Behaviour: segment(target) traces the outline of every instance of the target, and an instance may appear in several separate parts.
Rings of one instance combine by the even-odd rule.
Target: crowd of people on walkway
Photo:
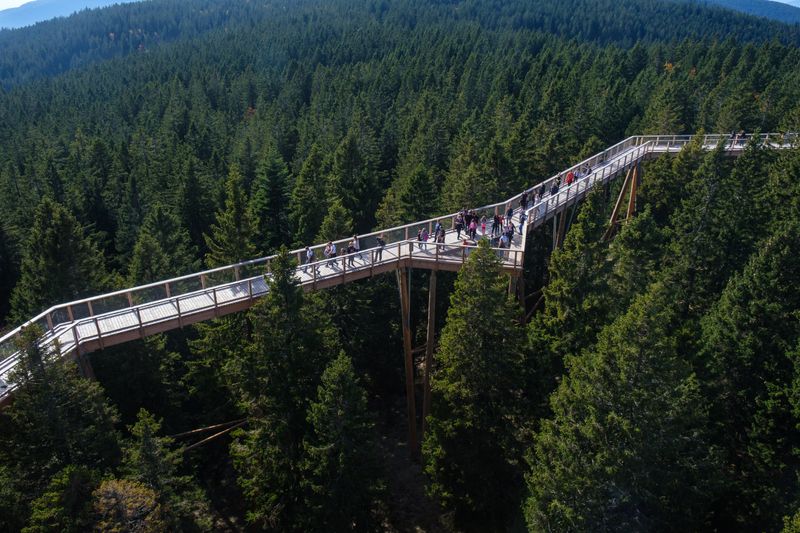
[[[475,246],[480,239],[488,239],[493,247],[509,249],[514,243],[514,239],[517,234],[522,235],[528,218],[527,213],[529,206],[540,206],[532,214],[534,219],[543,215],[549,203],[558,202],[558,194],[562,187],[562,174],[548,185],[546,181],[534,188],[523,191],[519,198],[517,225],[515,226],[514,216],[517,210],[510,204],[505,212],[497,212],[493,214],[481,213],[465,208],[458,212],[453,219],[452,229],[456,234],[456,244],[467,246]],[[335,242],[328,241],[322,252],[325,259],[318,261],[314,251],[309,245],[305,249],[303,272],[308,272],[309,267],[318,274],[321,263],[337,271],[340,265],[355,268],[358,260],[363,265],[372,261],[376,263],[382,261],[387,241],[383,233],[376,237],[376,246],[365,255],[361,250],[358,235],[354,235],[343,250],[339,252]],[[429,241],[435,246],[445,244],[447,231],[442,225],[441,220],[437,220],[430,231],[428,225],[419,226],[416,237],[417,250],[427,251]],[[563,174],[563,187],[568,188],[593,172],[592,167],[587,165]],[[339,253],[347,258],[337,262]],[[413,250],[414,244],[412,239],[408,246]]]

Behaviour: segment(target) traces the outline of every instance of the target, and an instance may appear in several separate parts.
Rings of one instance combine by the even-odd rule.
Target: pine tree
[[[255,235],[254,240],[255,246],[261,253],[270,254],[281,245],[286,243],[289,234],[288,221],[288,186],[289,172],[282,157],[274,145],[270,145],[266,149],[256,173],[256,177],[252,187],[252,192],[249,209]]]
[[[13,319],[18,322],[26,320],[50,305],[79,298],[107,287],[108,283],[102,255],[92,241],[85,236],[84,229],[67,209],[45,197],[36,209],[34,224],[22,251],[21,272],[20,278],[13,291],[11,302]]]
[[[238,167],[232,165],[225,186],[226,197],[224,209],[217,211],[215,223],[210,228],[210,233],[204,236],[209,252],[206,256],[206,264],[212,268],[231,264],[253,258],[257,252],[253,243],[254,232],[247,208],[247,197]]]
[[[674,321],[670,292],[660,284],[636,300],[629,310],[601,333],[596,348],[580,357],[570,358],[569,372],[551,398],[552,419],[542,421],[529,457],[531,471],[528,477],[529,497],[524,510],[530,530],[690,530],[702,528],[704,512],[715,482],[712,473],[717,465],[704,433],[707,423],[706,407],[692,369],[678,354],[669,328]]]
[[[791,405],[798,368],[793,351],[800,341],[800,328],[796,319],[800,298],[796,289],[800,280],[800,268],[797,258],[800,253],[800,228],[796,222],[781,226],[767,239],[741,273],[732,277],[718,301],[702,322],[702,348],[700,358],[707,366],[707,394],[712,406],[712,416],[718,441],[726,453],[727,493],[721,497],[726,510],[720,514],[731,518],[731,528],[735,522],[756,529],[778,529],[780,516],[790,512],[798,497],[797,482],[800,471],[800,461],[795,448],[800,439],[798,414]]]
[[[436,355],[437,368],[431,380],[432,405],[423,447],[425,470],[429,478],[428,492],[442,501],[445,507],[455,512],[456,526],[477,529],[501,529],[515,505],[521,479],[515,464],[521,455],[515,433],[521,406],[520,401],[523,384],[521,345],[523,329],[513,320],[522,312],[507,294],[507,281],[501,272],[499,260],[486,241],[482,241],[459,273]]]
[[[353,222],[351,217],[338,198],[334,198],[328,208],[328,211],[322,222],[317,240],[323,242],[338,240],[352,235],[353,229]]]
[[[366,395],[359,382],[351,360],[341,351],[339,356],[330,363],[323,373],[316,400],[310,405],[308,413],[309,433],[304,443],[303,483],[306,487],[305,505],[308,509],[307,530],[321,531],[371,530],[374,526],[371,513],[382,486],[379,474],[373,422],[368,411]]]
[[[294,264],[283,247],[278,256],[272,261],[267,293],[252,311],[254,331],[253,342],[225,363],[225,373],[240,405],[249,415],[249,428],[238,436],[231,449],[240,484],[249,503],[248,520],[277,529],[290,529],[303,520],[298,507],[302,499],[302,479],[301,475],[302,443],[309,429],[306,413],[317,386],[328,355],[338,349],[336,335],[327,325],[327,320],[305,303],[303,291],[294,275]]]
[[[131,257],[128,275],[128,282],[133,285],[145,284],[175,277],[199,270],[201,262],[196,259],[196,250],[191,243],[187,230],[182,227],[179,218],[160,204],[156,204],[145,219]]]
[[[23,533],[45,533],[55,531],[74,533],[82,533],[89,530],[93,524],[92,507],[92,494],[98,485],[100,481],[98,472],[85,467],[77,467],[71,464],[58,473],[52,478],[44,492],[31,505],[31,514],[27,527],[23,529]]]
[[[75,363],[64,361],[57,351],[40,346],[38,342],[41,332],[32,327],[25,330],[19,342],[20,358],[11,378],[19,387],[15,392],[15,402],[3,413],[10,425],[10,430],[3,444],[14,463],[28,494],[35,494],[57,471],[69,465],[103,468],[113,464],[118,453],[118,438],[114,426],[117,419],[116,411],[107,401],[99,384],[78,376]]]
[[[325,196],[325,183],[323,177],[325,170],[322,151],[318,144],[313,144],[308,155],[304,161],[296,180],[291,195],[289,211],[289,218],[296,246],[308,245],[317,234],[327,210],[322,200]]]
[[[171,449],[173,442],[170,438],[157,436],[161,428],[161,421],[157,420],[143,408],[137,415],[137,422],[130,429],[132,438],[123,448],[123,460],[122,469],[128,479],[142,484],[150,488],[155,492],[162,507],[168,514],[167,519],[174,519],[170,526],[180,529],[202,530],[211,528],[209,512],[201,490],[195,485],[191,477],[179,475],[178,470],[183,461],[182,452],[177,449]]]

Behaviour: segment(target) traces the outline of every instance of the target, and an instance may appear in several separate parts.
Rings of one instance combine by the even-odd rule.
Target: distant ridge
[[[800,23],[800,4],[800,0],[793,2],[786,3],[767,0],[697,0],[698,3],[717,5],[729,9],[748,14],[768,18],[787,23]]]
[[[67,16],[80,10],[98,8],[116,4],[131,2],[136,0],[82,0],[77,2],[72,0],[34,0],[21,6],[0,11],[0,28],[19,28],[57,17]]]

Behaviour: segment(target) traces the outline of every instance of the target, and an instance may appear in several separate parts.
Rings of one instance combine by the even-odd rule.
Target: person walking
[[[486,235],[486,227],[487,219],[485,215],[483,215],[480,221],[481,225],[482,235],[484,238]]]
[[[512,223],[513,215],[514,211],[513,206],[509,206],[509,207],[506,213],[506,219],[508,223]]]
[[[328,260],[328,266],[332,268],[336,268],[336,264],[335,260],[337,251],[335,243],[329,241],[324,250],[323,254]]]
[[[461,240],[460,239],[460,235],[462,230],[464,226],[464,219],[463,214],[459,212],[456,216],[454,223],[455,228],[457,232],[457,239]]]
[[[469,227],[469,235],[472,240],[476,240],[477,226],[477,222],[475,218],[476,217],[473,217],[470,222]]]
[[[313,271],[318,272],[318,267],[315,265],[313,265],[315,257],[314,251],[312,250],[310,246],[306,246],[305,253],[306,259],[303,271],[305,274],[310,264]]]
[[[375,262],[379,262],[382,261],[382,254],[386,244],[385,239],[383,233],[377,239],[377,244],[378,244],[377,248],[375,252]]]
[[[363,263],[363,257],[360,252],[360,247],[359,240],[357,235],[353,235],[352,241],[355,249],[355,253],[359,254],[358,255],[358,257]]]
[[[345,252],[347,256],[347,262],[348,266],[353,267],[357,249],[355,245],[355,240],[351,240],[348,245]]]
[[[523,191],[523,192],[520,199],[520,206],[522,211],[526,210],[528,201],[528,193],[527,191]]]
[[[520,214],[519,221],[520,219],[519,227],[519,231],[520,235],[523,235],[523,230],[526,219],[527,221],[527,216],[524,212]]]

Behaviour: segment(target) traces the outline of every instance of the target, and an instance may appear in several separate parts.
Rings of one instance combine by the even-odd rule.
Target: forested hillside
[[[509,296],[495,253],[481,246],[458,275],[440,273],[433,398],[419,465],[409,461],[404,439],[401,317],[396,280],[388,274],[326,291],[304,293],[292,276],[292,260],[283,254],[270,265],[269,294],[252,310],[86,355],[96,381],[38,347],[33,328],[18,339],[23,358],[15,379],[23,386],[0,418],[0,530],[80,531],[135,527],[151,531],[524,530],[691,530],[748,531],[798,528],[798,409],[800,193],[799,150],[776,152],[751,145],[739,159],[695,146],[645,165],[635,216],[603,240],[619,183],[584,200],[562,246],[550,254],[548,227],[529,237],[525,308]],[[0,263],[0,322],[8,330],[55,303],[199,270],[500,200],[632,133],[796,131],[800,128],[800,34],[796,28],[697,5],[655,1],[370,1],[224,2],[161,0],[120,6],[0,36]],[[424,344],[428,273],[411,273],[413,346]],[[218,425],[219,436],[199,447],[187,431]]]
[[[788,4],[770,0],[699,0],[705,3],[717,5],[752,15],[773,19],[792,24],[800,23],[800,8]]]

